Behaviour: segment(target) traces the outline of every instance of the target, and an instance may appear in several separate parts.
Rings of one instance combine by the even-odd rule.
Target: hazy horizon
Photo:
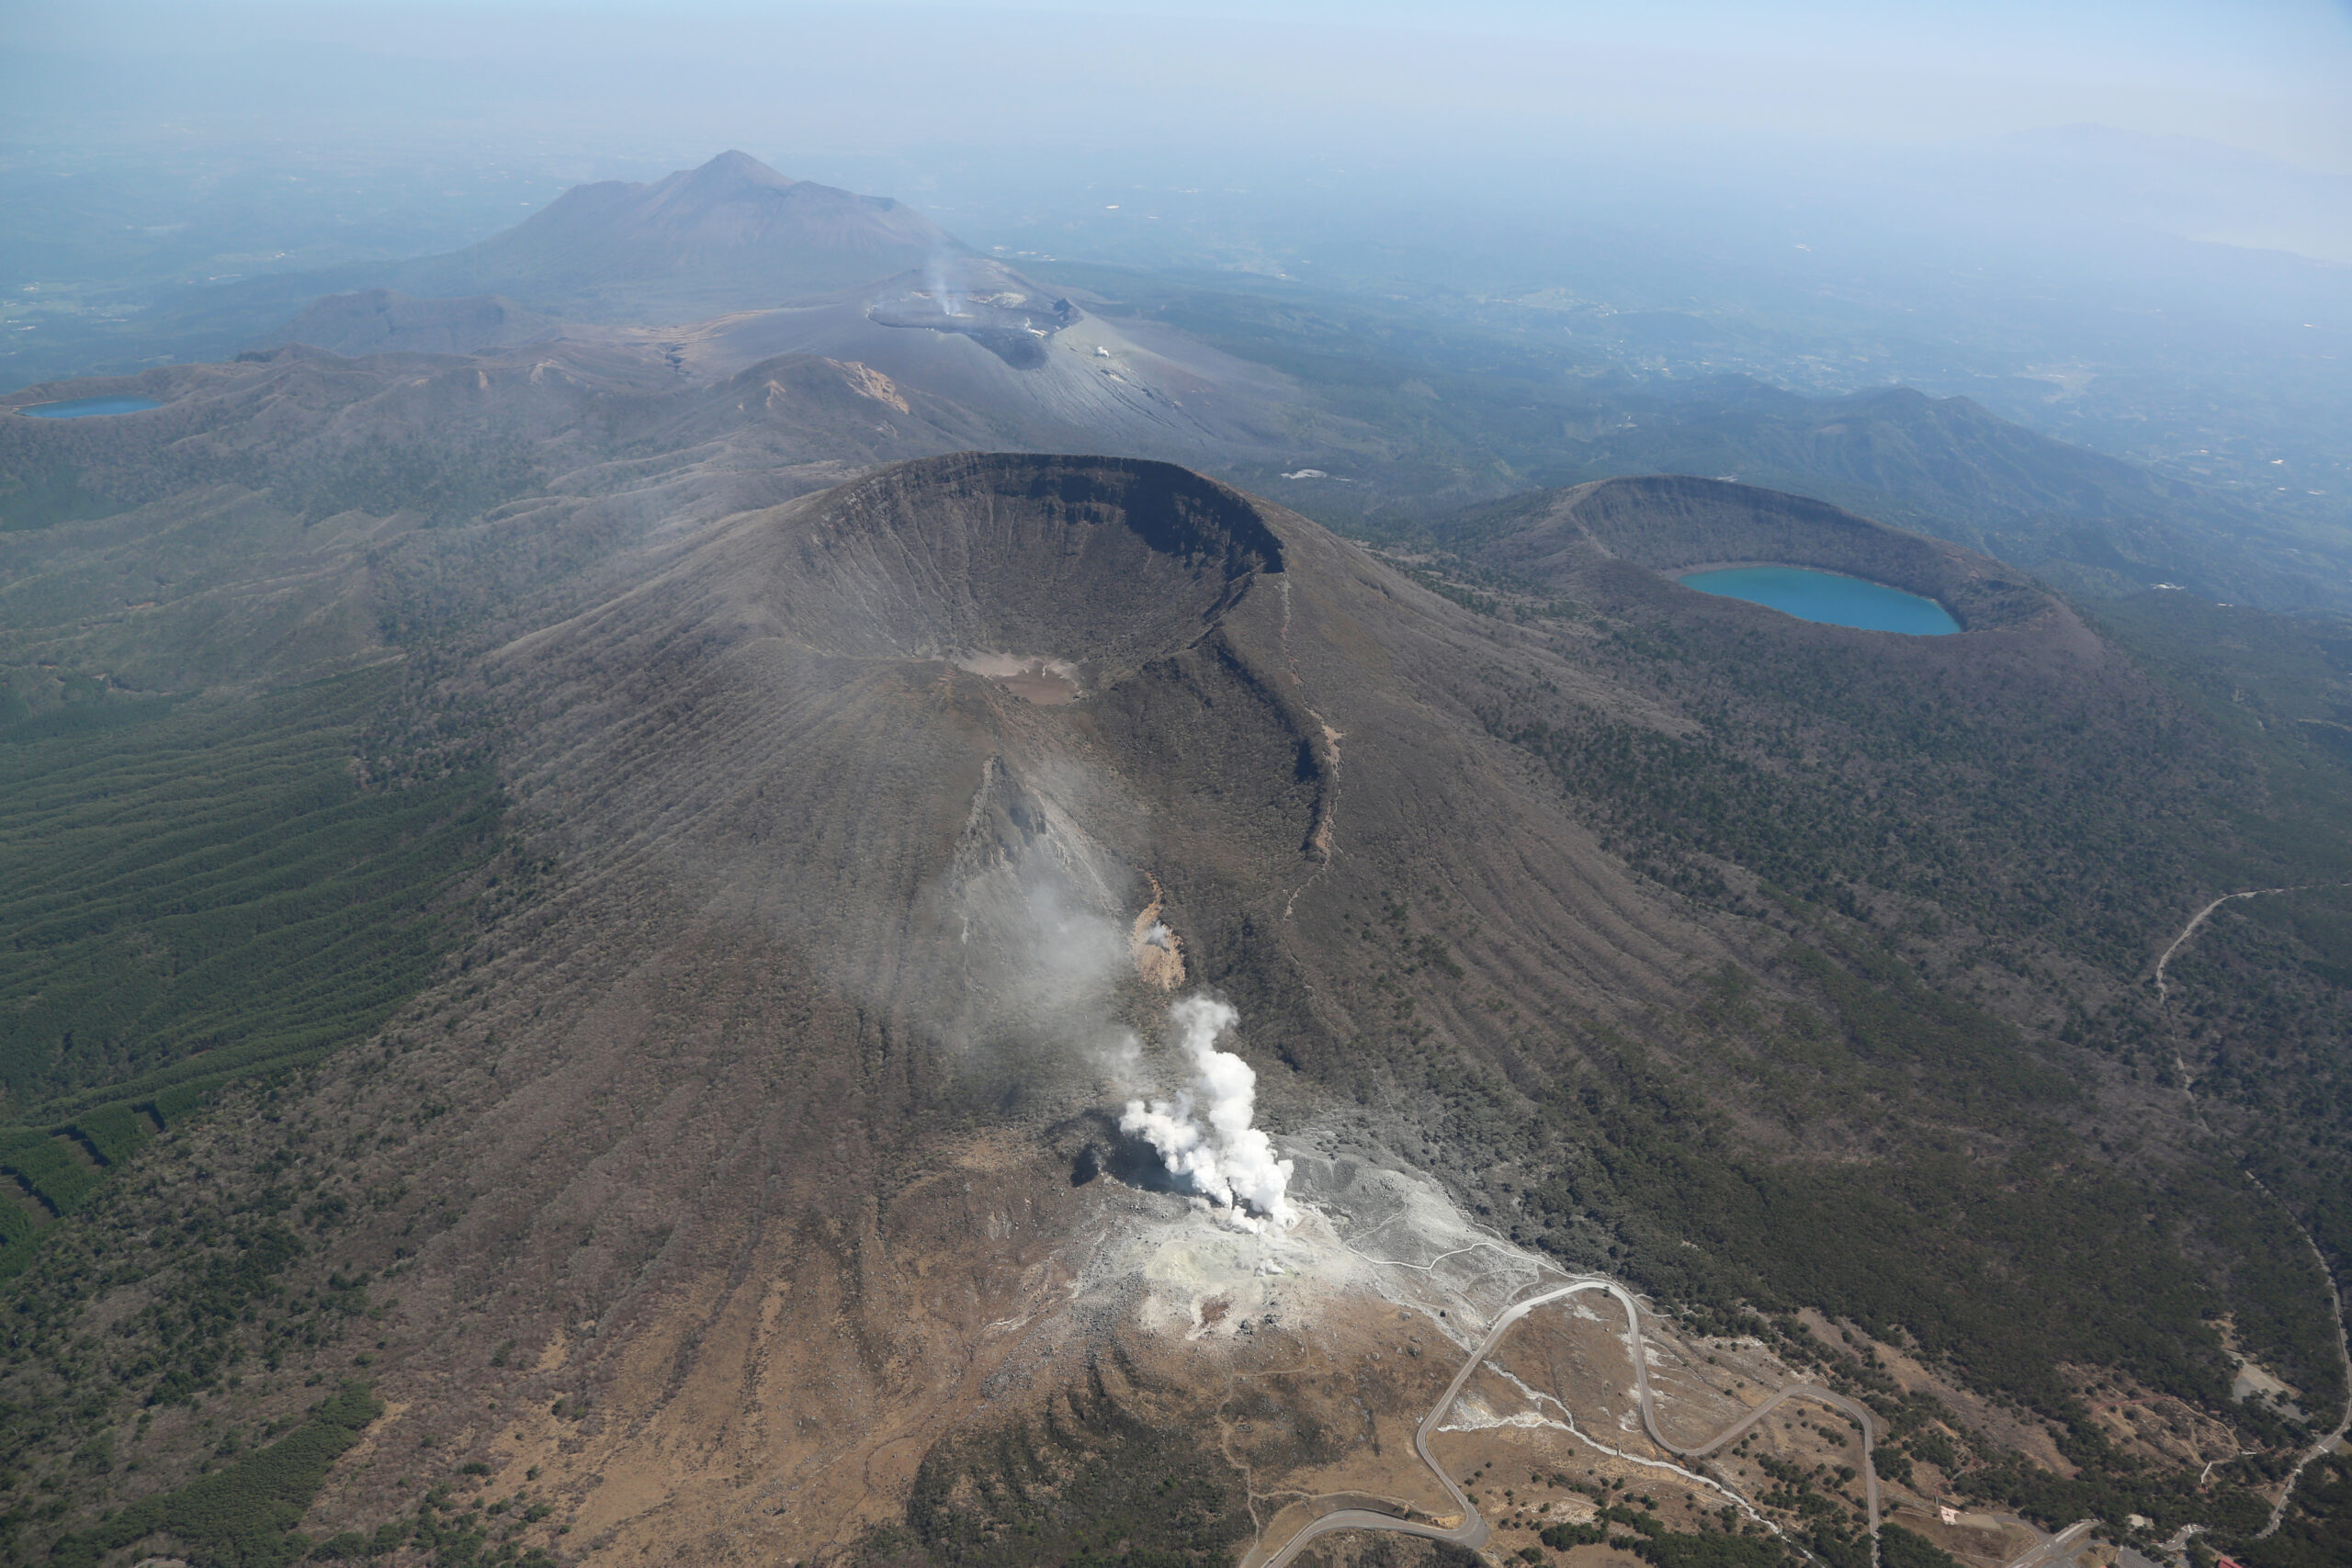
[[[457,250],[514,225],[578,182],[654,179],[737,147],[788,175],[906,201],[969,243],[1020,260],[1252,277],[1476,319],[1494,301],[1555,293],[1605,311],[1668,311],[1734,331],[1746,346],[1675,355],[1620,343],[1612,351],[1647,375],[1735,370],[1821,393],[1894,383],[1972,395],[2041,429],[2149,461],[2233,444],[2267,466],[2276,441],[2315,455],[2344,403],[2352,300],[2351,7],[2337,4],[1875,7],[1821,3],[1753,10],[1695,1],[1625,14],[1491,1],[1453,9],[1305,0],[1260,8],[1134,3],[739,6],[305,3],[175,6],[127,1],[7,13],[0,192],[17,220],[0,238],[0,292],[11,301],[0,378],[13,385],[248,347],[295,314],[299,301],[177,338],[148,331],[164,299],[267,274],[316,277],[315,293],[362,286],[381,263]]]
[[[1490,1],[1445,8],[1306,0],[1248,7],[1075,0],[1060,5],[657,6],[631,0],[564,6],[319,0],[180,6],[126,3],[18,6],[6,21],[14,140],[40,134],[40,120],[167,115],[221,132],[270,123],[355,136],[388,117],[410,135],[508,133],[526,146],[552,136],[636,153],[756,141],[819,155],[892,151],[944,140],[1003,146],[1082,135],[1089,147],[1253,150],[1272,140],[1295,155],[1487,152],[1517,137],[1590,135],[1613,124],[1708,134],[1788,134],[1915,145],[2082,123],[2210,140],[2321,171],[2352,172],[2352,10],[2335,3],[1904,6],[1813,3],[1760,9],[1689,0],[1634,13]]]

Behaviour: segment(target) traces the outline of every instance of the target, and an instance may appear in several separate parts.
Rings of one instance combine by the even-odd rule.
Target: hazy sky
[[[2209,138],[2320,168],[2352,171],[2352,4],[2346,0],[1819,0],[1810,4],[1355,0],[1074,0],[1020,7],[978,3],[728,6],[610,0],[571,5],[295,0],[272,5],[0,0],[0,134],[16,142],[95,124],[130,134],[164,120],[213,134],[291,135],[328,143],[394,135],[481,137],[683,160],[729,143],[836,155],[939,144],[1245,152],[1257,146],[1317,156],[1522,152],[1615,134],[1778,134],[1918,142],[2086,122]]]

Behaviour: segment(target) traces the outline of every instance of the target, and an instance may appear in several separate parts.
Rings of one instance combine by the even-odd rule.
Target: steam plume
[[[959,293],[950,279],[946,264],[941,257],[934,255],[927,261],[926,276],[933,300],[942,314],[950,317],[961,315]]]
[[[1276,1158],[1268,1134],[1253,1126],[1255,1074],[1238,1055],[1217,1049],[1216,1041],[1238,1023],[1238,1012],[1227,1003],[1195,995],[1173,1003],[1169,1012],[1195,1070],[1195,1082],[1179,1090],[1171,1101],[1129,1100],[1118,1124],[1124,1133],[1143,1137],[1158,1152],[1170,1175],[1197,1192],[1228,1207],[1233,1224],[1254,1232],[1266,1221],[1286,1229],[1299,1217],[1285,1195],[1294,1162]]]

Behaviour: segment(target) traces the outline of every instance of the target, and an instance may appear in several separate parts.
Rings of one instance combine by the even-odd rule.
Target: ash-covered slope
[[[528,318],[494,302],[345,299],[316,319],[385,339],[356,359],[295,345],[202,365],[53,385],[0,400],[0,592],[8,618],[0,673],[38,711],[76,678],[153,694],[231,679],[332,673],[423,636],[494,617],[526,625],[550,592],[568,592],[644,539],[831,485],[880,463],[968,448],[1110,448],[1165,457],[1278,452],[1301,427],[1366,439],[1300,412],[1277,378],[1190,344],[1158,351],[1082,315],[1045,343],[1039,366],[1016,366],[952,321],[944,329],[880,325],[861,292],[803,310],[745,313],[677,332],[582,328],[541,340]],[[17,405],[116,391],[156,399],[163,408],[96,421],[14,418]],[[468,321],[535,338],[465,355],[398,350],[413,331],[435,343]],[[999,297],[1017,288],[1012,275],[974,267],[956,275]]]
[[[1174,468],[1114,460],[959,457],[905,466],[710,530],[624,596],[507,647],[482,670],[482,697],[504,713],[517,820],[562,887],[479,949],[449,1030],[407,1026],[354,1060],[320,1103],[374,1124],[418,1081],[452,1109],[411,1140],[357,1156],[350,1179],[409,1190],[336,1244],[401,1298],[371,1375],[402,1413],[384,1418],[378,1452],[462,1429],[500,1472],[537,1466],[588,1545],[690,1561],[721,1525],[766,1551],[814,1555],[897,1515],[915,1465],[976,1420],[983,1430],[1064,1375],[1005,1325],[1042,1309],[1091,1227],[1126,1233],[1109,1184],[1073,1188],[1069,1157],[1089,1145],[1115,1164],[1104,1118],[1163,1070],[1155,1054],[1121,1064],[1122,1032],[1154,1038],[1174,974],[1135,944],[1146,913],[1175,932],[1178,974],[1234,996],[1278,1114],[1303,1127],[1391,1000],[1365,985],[1350,930],[1391,888],[1446,887],[1465,921],[1463,959],[1604,1016],[1669,998],[1679,967],[1717,959],[1712,938],[1631,885],[1479,727],[1464,698],[1478,667],[1525,640],[1418,590],[1301,520]],[[389,1472],[366,1470],[332,1494],[335,1524],[403,1507]],[[1063,1326],[1069,1372],[1113,1350],[1117,1313]],[[1431,1000],[1432,1017],[1491,1043],[1498,1026],[1464,994]],[[1063,670],[1068,702],[1028,701],[1001,670]],[[503,1370],[483,1375],[471,1346],[512,1341]],[[417,1249],[417,1213],[457,1218]]]
[[[1165,328],[1093,315],[1001,263],[967,257],[819,299],[662,328],[574,328],[577,340],[667,363],[684,376],[723,379],[780,355],[811,355],[870,367],[897,384],[966,411],[993,449],[1110,452],[1176,461],[1215,470],[1286,463],[1299,451],[1347,450],[1369,460],[1388,457],[1391,444],[1360,422],[1319,409],[1312,394],[1282,375]]]
[[[1396,862],[1439,821],[1452,850],[1473,858],[1552,842],[1546,898],[1595,942],[1573,965],[1631,987],[1674,950],[1612,915],[1642,901],[1610,883],[1548,802],[1524,800],[1509,752],[1476,733],[1468,667],[1527,639],[1418,591],[1305,521],[1170,466],[1131,460],[965,455],[900,466],[786,508],[728,521],[640,589],[502,652],[487,675],[503,703],[554,703],[523,726],[540,761],[518,764],[525,791],[642,788],[662,819],[718,834],[707,863],[726,885],[780,856],[773,880],[818,919],[862,907],[828,891],[832,877],[865,875],[872,863],[836,852],[856,820],[967,825],[977,795],[1010,790],[1010,817],[1097,914],[1142,909],[1154,881],[1201,964],[1218,975],[1242,960],[1221,945],[1279,903],[1274,948],[1250,953],[1270,990],[1285,991],[1279,928],[1305,918],[1289,897],[1302,884],[1351,878],[1342,860]],[[629,727],[683,703],[697,711],[690,743],[634,746]],[[844,740],[882,749],[849,765],[820,745],[819,713],[842,715]],[[1008,667],[1058,671],[1057,703],[1012,696]],[[1541,939],[1555,959],[1586,939],[1554,931]],[[1339,855],[1342,796],[1360,847]],[[782,767],[797,782],[761,793],[756,776]],[[610,831],[641,818],[639,807],[615,804]],[[874,794],[875,780],[903,780],[913,797]],[[935,881],[956,857],[915,857]],[[867,955],[872,944],[843,939],[817,945]],[[582,808],[567,805],[549,818],[576,823]]]
[[[2059,604],[1947,553],[1969,629],[1926,639],[1811,626],[1681,589],[1647,565],[1732,554],[1942,549],[1815,506],[1728,487],[1586,491],[1522,531],[1550,597],[1505,603],[1426,585],[1291,513],[1180,468],[1136,459],[960,454],[899,464],[819,493],[639,535],[562,597],[481,616],[378,723],[369,753],[422,768],[459,742],[496,753],[511,806],[458,953],[383,1031],[175,1131],[69,1234],[120,1260],[93,1298],[62,1243],[27,1274],[28,1323],[125,1325],[103,1420],[125,1445],[182,1325],[172,1303],[266,1240],[275,1270],[194,1338],[210,1382],[158,1398],[135,1473],[107,1480],[45,1435],[38,1463],[91,1541],[213,1461],[224,1416],[247,1431],[300,1418],[326,1378],[364,1374],[385,1404],[321,1490],[305,1528],[366,1544],[514,1529],[517,1549],[649,1562],[1036,1562],[1148,1540],[1203,1568],[1275,1543],[1257,1499],[1378,1496],[1437,1514],[1409,1438],[1442,1366],[1548,1266],[1610,1268],[1727,1327],[1811,1305],[1895,1359],[1842,1373],[1924,1435],[1911,1496],[2052,1483],[2080,1368],[2163,1389],[2234,1435],[2211,1314],[2232,1310],[2268,1359],[2317,1386],[2300,1246],[2197,1153],[2189,1108],[2154,1078],[2141,967],[2265,802],[2225,745]],[[1296,1166],[1297,1231],[1246,1233],[1185,1197],[1116,1124],[1125,1104],[1186,1087],[1162,1027],[1170,999],[1207,987],[1238,1005],[1259,1121]],[[758,401],[745,382],[674,414],[680,449]],[[458,361],[372,394],[453,400],[481,367]],[[67,1403],[50,1357],[10,1371],[16,1408]],[[1673,1517],[1701,1529],[1736,1478],[1697,1481]],[[491,1485],[501,1515],[455,1513],[437,1483]],[[1500,1383],[1476,1391],[1494,1429],[1521,1429]],[[1684,1410],[1736,1407],[1728,1372]],[[1784,1529],[1831,1529],[1791,1503]]]
[[[894,1517],[926,1452],[1063,1381],[1008,1324],[1031,1312],[1091,1227],[1128,1228],[1109,1183],[1072,1187],[1071,1166],[1130,1094],[1168,1087],[1156,1054],[1120,1063],[1122,1032],[1154,1039],[1171,980],[1218,985],[1242,1005],[1269,1102],[1293,1125],[1313,1118],[1325,1091],[1282,1064],[1329,1076],[1393,1004],[1365,986],[1348,928],[1390,888],[1444,886],[1484,927],[1464,955],[1608,1016],[1662,999],[1709,937],[1633,886],[1477,725],[1462,688],[1521,634],[1478,621],[1290,515],[1174,468],[1117,460],[957,457],[901,467],[682,540],[638,588],[507,647],[481,669],[479,697],[500,712],[518,825],[557,886],[471,953],[455,1007],[435,1001],[320,1080],[325,1114],[392,1129],[422,1089],[444,1111],[351,1156],[337,1176],[385,1194],[328,1244],[337,1268],[368,1271],[389,1298],[369,1373],[394,1410],[371,1429],[375,1453],[409,1454],[425,1436],[539,1474],[583,1545],[699,1562],[707,1530],[752,1527],[758,1548],[804,1557]],[[366,1467],[330,1486],[328,1525],[369,1528],[409,1505],[390,1467]],[[1111,1350],[1118,1313],[1066,1325],[1070,1371]],[[1061,672],[1069,702],[1029,701],[1010,670]],[[1472,997],[1454,996],[1432,1015],[1494,1038]],[[1172,947],[1136,948],[1147,912],[1175,933]]]

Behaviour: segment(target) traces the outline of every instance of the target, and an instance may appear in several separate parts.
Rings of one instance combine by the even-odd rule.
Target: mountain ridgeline
[[[1027,262],[1031,277],[984,257],[902,203],[792,179],[737,152],[654,182],[582,185],[512,229],[448,254],[248,279],[193,289],[98,333],[127,334],[113,367],[130,376],[172,354],[193,362],[300,344],[342,355],[500,353],[535,343],[635,357],[652,372],[707,382],[786,353],[858,363],[964,411],[962,439],[925,446],[1125,452],[1184,462],[1351,530],[1440,537],[1452,513],[1518,493],[1637,472],[1720,475],[1815,498],[1996,556],[2075,594],[2110,599],[2169,581],[2212,598],[2296,613],[2343,613],[2350,576],[2309,566],[2334,549],[2325,533],[2271,515],[2258,493],[2167,478],[1999,419],[1971,400],[1897,388],[1808,397],[1733,375],[1691,381],[1639,380],[1573,346],[1434,324],[1381,305],[1277,282],[1166,277],[1064,263]]]
[[[683,321],[854,288],[963,252],[963,246],[929,220],[888,197],[869,197],[783,175],[738,151],[648,185],[609,181],[576,186],[518,226],[464,251],[401,265],[390,279],[392,287],[416,296],[506,295],[581,320]]]

